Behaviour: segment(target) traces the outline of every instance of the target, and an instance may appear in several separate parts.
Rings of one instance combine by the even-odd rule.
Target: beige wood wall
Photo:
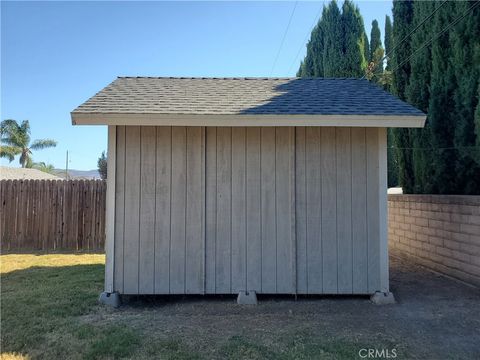
[[[384,264],[386,247],[382,245],[382,210],[382,178],[379,173],[384,149],[384,129],[372,128],[282,127],[129,127],[117,127],[116,141],[115,232],[114,257],[114,290],[124,294],[168,294],[237,293],[241,290],[254,290],[260,293],[365,294],[388,288],[388,270]]]

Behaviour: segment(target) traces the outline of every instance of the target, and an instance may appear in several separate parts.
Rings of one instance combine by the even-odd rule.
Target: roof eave
[[[327,115],[253,114],[186,114],[120,113],[99,113],[71,112],[72,125],[86,125],[143,126],[231,126],[235,127],[266,126],[307,126],[360,127],[387,127],[410,128],[421,128],[425,125],[426,115]]]

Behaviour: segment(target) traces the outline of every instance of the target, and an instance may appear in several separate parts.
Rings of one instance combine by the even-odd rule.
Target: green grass
[[[183,321],[188,325],[178,324],[175,317],[166,325],[164,316],[170,317],[170,310],[162,313],[154,306],[132,306],[118,310],[98,305],[97,300],[103,286],[104,256],[92,254],[16,255],[1,255],[1,359],[9,360],[30,359],[116,359],[124,358],[141,359],[290,359],[352,359],[364,345],[353,339],[333,338],[310,331],[299,331],[297,322],[292,318],[291,327],[280,332],[273,328],[268,328],[258,334],[236,328],[234,323],[223,323],[217,326],[217,314],[198,314],[198,321],[210,327],[210,332],[205,330],[204,325],[190,325],[188,315]],[[191,305],[171,305],[187,308]],[[225,307],[235,306],[229,303]]]

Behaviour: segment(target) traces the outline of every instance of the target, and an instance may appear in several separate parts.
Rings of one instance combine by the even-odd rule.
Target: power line
[[[386,148],[389,149],[409,150],[451,150],[470,149],[480,149],[480,146],[467,146],[447,147],[400,147],[390,146]]]
[[[429,45],[434,41],[436,40],[452,27],[454,26],[461,20],[467,16],[470,11],[474,8],[480,4],[480,1],[477,1],[460,16],[452,22],[438,34],[430,39],[430,40],[426,42],[406,59],[403,61],[392,70],[392,74],[394,72],[402,66],[409,61],[420,51],[424,48]]]
[[[380,61],[376,64],[372,70],[372,72],[375,71],[378,66],[383,63],[385,59],[389,58],[389,56],[393,54],[396,49],[403,43],[414,33],[427,21],[445,4],[449,1],[448,0],[444,0],[438,7],[434,9],[434,11],[427,16],[409,33],[397,44],[393,47],[389,53],[384,55]],[[365,74],[361,79],[365,78]]]
[[[297,52],[295,57],[288,70],[288,74],[292,68],[295,64],[298,57],[301,51],[305,45],[309,35],[311,35],[311,33],[316,25],[321,13],[323,7],[323,3],[322,2],[322,6],[319,10],[316,16],[315,15],[314,21],[311,27],[310,26],[310,30],[306,35]]]
[[[296,1],[292,10],[287,26],[282,39],[276,56],[270,72],[270,77],[272,74],[276,64],[282,48],[287,34],[291,23],[291,21],[295,12],[296,6],[297,8],[298,1]]]

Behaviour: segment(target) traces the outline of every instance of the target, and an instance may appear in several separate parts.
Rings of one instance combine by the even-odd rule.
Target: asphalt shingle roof
[[[119,77],[72,112],[81,114],[140,114],[237,115],[241,114],[258,115],[384,115],[425,116],[422,112],[366,80],[350,78],[179,78],[157,77]]]

